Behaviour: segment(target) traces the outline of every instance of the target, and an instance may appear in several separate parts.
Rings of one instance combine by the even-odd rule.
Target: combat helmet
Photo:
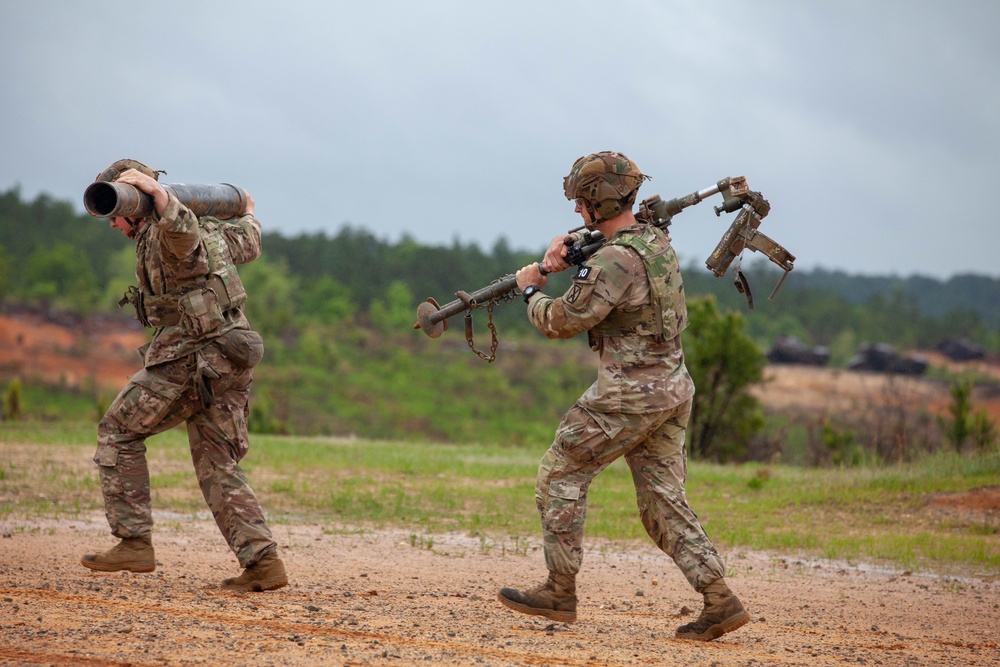
[[[127,169],[134,169],[156,180],[160,174],[166,174],[164,170],[154,170],[146,165],[134,159],[121,159],[116,161],[97,175],[94,184],[88,187],[84,194],[84,201],[85,207],[94,217],[103,217],[104,212],[110,212],[114,207],[108,207],[108,192],[104,189],[109,186],[98,186],[98,184],[115,182]],[[138,227],[139,219],[128,216],[122,216],[129,222],[130,230],[127,234],[129,238],[135,238]],[[118,196],[111,193],[112,199]],[[102,213],[95,213],[95,211],[102,211]]]
[[[596,222],[613,218],[632,206],[638,189],[644,180],[648,179],[630,159],[623,154],[611,151],[603,151],[582,157],[576,160],[569,174],[564,179],[564,192],[567,199],[571,200],[582,199],[588,211]]]
[[[162,170],[154,170],[142,163],[133,159],[119,159],[97,175],[94,182],[115,182],[127,169],[135,169],[146,175],[158,180],[159,174],[167,174]]]

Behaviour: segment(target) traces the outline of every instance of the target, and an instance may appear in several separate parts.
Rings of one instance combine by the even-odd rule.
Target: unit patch
[[[601,267],[581,266],[574,275],[571,287],[564,297],[565,302],[570,304],[587,303],[591,297],[601,274]]]

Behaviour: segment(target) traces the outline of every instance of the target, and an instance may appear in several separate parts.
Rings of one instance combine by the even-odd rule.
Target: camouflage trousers
[[[150,478],[146,455],[146,439],[186,421],[190,452],[201,491],[223,536],[244,568],[277,549],[257,498],[239,464],[249,448],[247,425],[249,395],[252,382],[252,369],[239,368],[226,358],[215,344],[210,344],[195,355],[143,369],[132,375],[107,411],[98,427],[98,445],[94,460],[98,467],[108,522],[115,537],[126,538],[150,535],[153,523],[151,505]],[[215,401],[204,399],[207,390]],[[205,382],[200,392],[198,382]]]
[[[593,479],[616,459],[624,456],[632,474],[641,522],[654,543],[673,560],[696,592],[725,575],[724,563],[687,502],[685,494],[686,464],[685,431],[690,414],[691,400],[675,408],[655,414],[602,413],[586,409],[577,404],[564,416],[556,432],[554,441],[539,465],[535,496],[541,519],[546,565],[551,572],[576,575],[581,566],[583,555],[582,543],[587,511],[587,493]]]

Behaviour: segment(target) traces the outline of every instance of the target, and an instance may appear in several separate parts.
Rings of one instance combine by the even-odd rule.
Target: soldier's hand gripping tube
[[[242,214],[246,206],[246,199],[242,189],[230,184],[161,184],[167,191],[173,193],[181,203],[187,207],[197,216],[211,216],[221,219],[234,219]],[[143,218],[152,214],[154,210],[152,197],[135,187],[125,183],[97,181],[88,186],[84,194],[84,206],[89,214],[96,217],[112,217]]]

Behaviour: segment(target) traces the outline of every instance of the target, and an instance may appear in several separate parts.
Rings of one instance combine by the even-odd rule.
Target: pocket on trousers
[[[623,429],[623,424],[602,413],[590,411],[576,406],[572,419],[563,423],[568,427],[565,431],[561,431],[558,437],[562,444],[565,454],[572,459],[579,462],[590,462],[600,457],[605,451],[609,442],[615,438]]]
[[[616,414],[612,415],[584,409],[586,413],[595,426],[600,429],[606,438],[610,440],[616,437],[622,430],[624,426],[621,416]]]
[[[548,491],[550,496],[564,500],[575,501],[581,497],[581,490],[579,484],[571,483],[564,480],[558,480],[549,484]]]
[[[113,446],[106,444],[99,444],[93,460],[97,465],[105,467],[114,468],[117,464],[118,455],[119,449]]]
[[[583,493],[579,483],[572,483],[562,480],[558,480],[550,483],[547,490],[548,497],[542,508],[541,517],[541,522],[545,530],[555,533],[566,533],[573,532],[578,526],[581,514],[581,499]]]
[[[119,411],[114,417],[134,433],[151,433],[167,417],[174,405],[185,389],[186,385],[178,384],[151,372],[147,369],[142,369],[131,377],[129,387],[119,401]]]

